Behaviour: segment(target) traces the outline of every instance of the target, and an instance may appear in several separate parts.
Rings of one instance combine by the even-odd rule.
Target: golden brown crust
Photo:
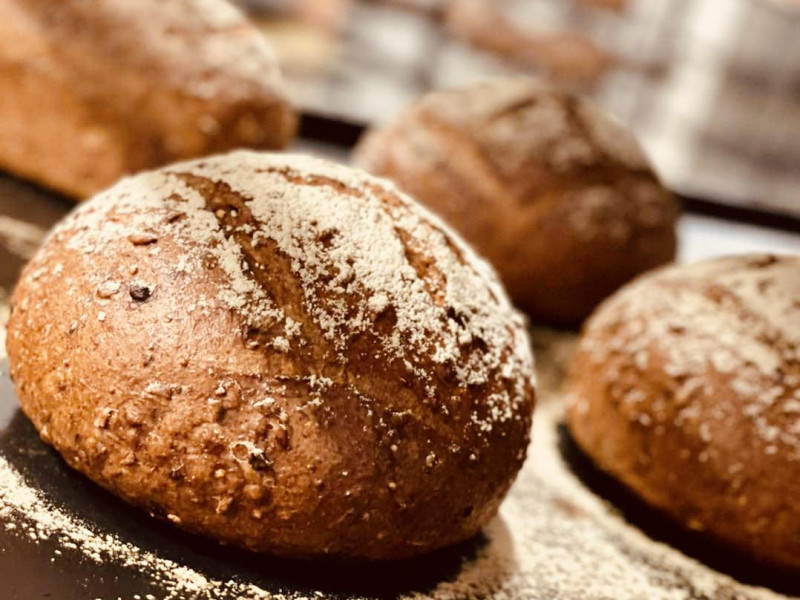
[[[134,3],[117,0],[94,1],[0,0],[0,79],[6,92],[0,99],[0,167],[81,199],[107,186],[125,174],[187,158],[238,147],[281,148],[295,135],[296,118],[285,98],[275,57],[263,37],[237,10],[222,0],[146,0]]]
[[[465,89],[431,94],[400,114],[388,127],[369,133],[356,150],[356,162],[371,172],[386,176],[441,215],[496,266],[515,303],[538,321],[571,325],[579,323],[606,296],[639,273],[675,258],[677,206],[671,195],[662,187],[632,135],[588,103],[531,79],[497,79]]]
[[[589,321],[572,364],[568,389],[570,404],[568,423],[573,436],[594,461],[647,501],[688,527],[705,532],[754,556],[759,561],[795,569],[800,568],[800,328],[800,258],[753,255],[727,258],[663,270],[638,280],[608,300]]]
[[[367,558],[396,558],[420,553],[473,536],[494,514],[525,458],[533,399],[533,367],[525,328],[489,268],[435,218],[384,182],[348,168],[306,158],[240,152],[178,165],[128,179],[84,205],[58,227],[26,269],[12,299],[7,341],[12,374],[24,411],[69,464],[116,493],[188,529],[265,552],[295,556],[327,554]]]

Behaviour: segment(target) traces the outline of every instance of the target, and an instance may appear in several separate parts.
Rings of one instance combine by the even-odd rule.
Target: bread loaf
[[[81,199],[116,181],[120,176],[180,159],[238,147],[281,148],[293,137],[297,119],[287,104],[275,58],[264,37],[224,0],[0,0],[0,168]]]
[[[386,126],[369,133],[356,149],[355,162],[368,170],[389,178],[443,217],[496,266],[514,302],[539,322],[576,326],[606,296],[640,272],[672,260],[675,254],[677,206],[671,194],[662,186],[633,136],[592,104],[536,80],[525,78],[499,78],[461,89],[431,93],[404,111]]]
[[[416,555],[474,535],[494,514],[525,458],[534,392],[532,357],[525,328],[490,268],[437,219],[385,181],[317,159],[241,152],[147,172],[127,179],[80,207],[57,227],[24,272],[13,296],[7,341],[10,369],[23,410],[69,464],[120,496],[184,528],[259,551],[286,556],[333,555],[354,558],[385,559]]]
[[[708,534],[769,564],[800,569],[800,256],[746,255],[675,267],[642,277],[602,305],[588,323],[572,365],[568,390],[570,401],[568,424],[575,440],[595,462],[644,499],[685,526]]]

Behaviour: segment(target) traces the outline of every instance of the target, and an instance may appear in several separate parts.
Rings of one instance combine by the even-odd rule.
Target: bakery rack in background
[[[297,104],[307,115],[306,136],[321,136],[340,144],[351,144],[365,125],[384,121],[428,89],[462,84],[496,74],[532,73],[547,76],[592,97],[638,134],[667,183],[688,200],[693,210],[800,230],[800,2],[786,0],[504,0],[489,2],[485,0],[241,0],[274,42]]]

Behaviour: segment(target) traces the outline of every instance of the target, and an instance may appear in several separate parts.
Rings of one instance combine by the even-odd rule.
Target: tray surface
[[[568,335],[534,331],[542,388],[528,461],[499,515],[480,537],[435,554],[403,562],[359,565],[278,560],[227,547],[179,531],[123,503],[71,470],[46,446],[17,406],[5,362],[0,362],[0,577],[7,600],[54,598],[61,600],[245,599],[266,600],[329,598],[395,598],[453,600],[461,598],[599,600],[772,600],[789,598],[779,592],[799,594],[797,578],[755,566],[743,558],[680,531],[638,503],[597,470],[575,448],[561,424],[562,402],[555,391],[573,340]]]

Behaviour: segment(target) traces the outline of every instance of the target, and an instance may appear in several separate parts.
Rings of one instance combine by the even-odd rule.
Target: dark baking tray
[[[407,593],[431,591],[439,582],[455,579],[463,565],[478,554],[486,542],[482,535],[460,545],[413,560],[355,565],[328,561],[298,561],[274,559],[226,546],[183,532],[123,503],[65,465],[57,453],[41,441],[36,431],[18,407],[5,360],[0,360],[0,454],[54,507],[89,524],[96,533],[112,533],[121,540],[196,571],[210,579],[251,583],[271,593],[303,594],[314,600],[316,591],[328,598],[395,598]],[[169,590],[153,580],[151,574],[111,561],[99,564],[85,557],[79,549],[70,550],[51,538],[33,543],[28,537],[0,528],[0,597],[4,600],[29,600],[51,598],[58,600],[164,598]],[[783,594],[800,594],[800,582],[795,575],[767,569],[697,536],[683,532],[631,496],[627,491],[598,471],[576,447],[563,426],[559,428],[559,449],[567,464],[588,488],[612,503],[626,519],[654,539],[661,540],[741,582],[763,586]],[[219,600],[248,600],[239,595],[220,592]],[[700,600],[722,600],[718,597],[693,596]],[[177,595],[172,598],[194,600],[191,596]],[[591,573],[575,573],[575,577],[591,577]],[[562,600],[596,600],[592,598],[566,598]]]

